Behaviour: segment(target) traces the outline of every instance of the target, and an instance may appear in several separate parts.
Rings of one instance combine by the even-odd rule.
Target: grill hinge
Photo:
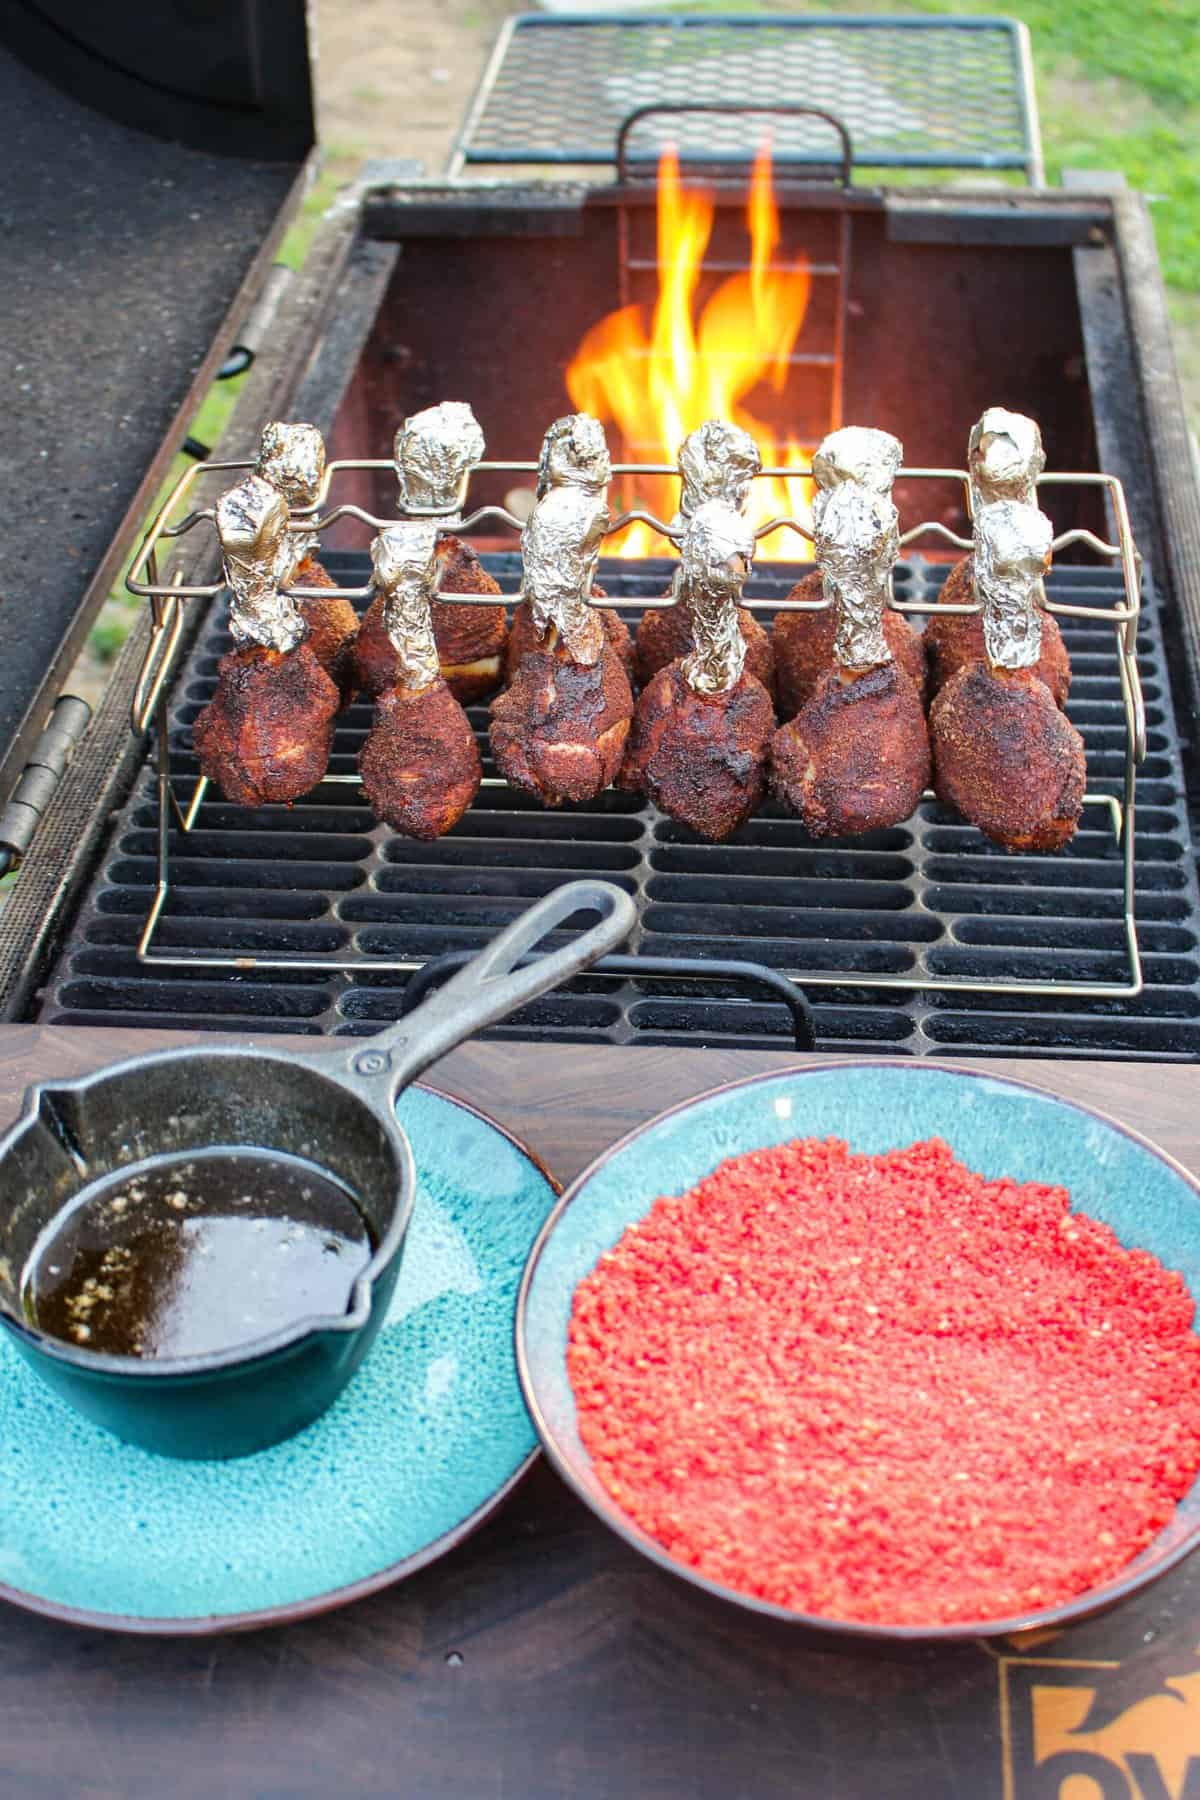
[[[31,755],[0,818],[0,861],[4,872],[18,865],[31,843],[40,821],[91,719],[92,710],[89,704],[77,696],[63,694],[56,702],[46,725],[33,747]]]

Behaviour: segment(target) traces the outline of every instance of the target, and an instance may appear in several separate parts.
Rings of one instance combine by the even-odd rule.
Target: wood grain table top
[[[118,1797],[323,1796],[596,1797],[887,1800],[1054,1800],[1073,1775],[1080,1793],[1173,1799],[1200,1794],[1200,1558],[1112,1613],[1043,1642],[885,1652],[845,1648],[733,1609],[662,1573],[608,1533],[541,1463],[481,1531],[434,1566],[355,1605],[286,1628],[200,1640],[144,1639],[67,1626],[9,1608],[0,1611],[0,1795]],[[665,1107],[733,1078],[821,1059],[750,1051],[584,1047],[497,1042],[465,1046],[433,1069],[428,1082],[494,1115],[565,1183],[616,1138]],[[1200,1083],[1193,1065],[999,1059],[976,1065],[1095,1106],[1144,1133],[1200,1174]],[[182,1033],[0,1026],[0,1123],[8,1124],[29,1081],[74,1074],[134,1053],[198,1040]]]

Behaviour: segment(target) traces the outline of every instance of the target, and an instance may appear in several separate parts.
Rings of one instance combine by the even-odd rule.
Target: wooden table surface
[[[1042,1643],[888,1653],[843,1649],[712,1600],[654,1568],[603,1529],[541,1464],[476,1536],[431,1568],[358,1604],[288,1628],[198,1640],[149,1640],[65,1626],[9,1608],[0,1613],[0,1796],[197,1797],[453,1796],[457,1800],[611,1796],[615,1800],[799,1800],[810,1795],[835,1800],[1063,1800],[1195,1800],[1200,1794],[1200,1557],[1113,1614]],[[661,1108],[728,1079],[811,1059],[763,1052],[593,1048],[495,1043],[464,1047],[434,1068],[429,1082],[494,1114],[566,1182],[613,1139]],[[1193,1066],[997,1060],[983,1064],[1099,1107],[1135,1126],[1200,1173],[1200,1086]],[[0,1026],[0,1126],[12,1118],[28,1081],[78,1072],[133,1052],[192,1040],[182,1034]]]

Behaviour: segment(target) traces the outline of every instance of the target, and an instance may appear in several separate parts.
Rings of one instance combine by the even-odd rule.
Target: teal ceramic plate
[[[680,1194],[730,1156],[808,1136],[844,1138],[855,1152],[875,1154],[936,1135],[943,1137],[968,1166],[989,1175],[1063,1184],[1075,1206],[1107,1224],[1125,1245],[1145,1248],[1183,1275],[1193,1296],[1200,1296],[1200,1184],[1164,1153],[1113,1120],[1016,1081],[914,1061],[835,1064],[759,1077],[724,1087],[664,1114],[622,1140],[581,1175],[554,1209],[536,1243],[520,1291],[517,1319],[518,1363],[531,1412],[553,1464],[601,1519],[652,1560],[710,1592],[771,1617],[852,1636],[879,1638],[971,1638],[1064,1623],[1112,1604],[1166,1572],[1200,1542],[1200,1480],[1148,1548],[1107,1584],[1062,1605],[1014,1619],[935,1627],[869,1627],[792,1612],[716,1584],[674,1559],[617,1508],[596,1477],[580,1437],[566,1363],[567,1330],[576,1285],[661,1194]]]
[[[530,1247],[556,1196],[551,1180],[501,1128],[462,1105],[416,1088],[397,1107],[420,1171],[417,1198],[396,1293],[379,1338],[356,1377],[332,1408],[304,1432],[262,1454],[231,1462],[191,1463],[162,1458],[120,1443],[59,1402],[6,1343],[0,1343],[0,1595],[33,1610],[77,1622],[129,1631],[188,1635],[286,1622],[358,1598],[424,1566],[457,1544],[499,1504],[532,1459],[537,1443],[518,1385],[511,1337],[515,1294]]]

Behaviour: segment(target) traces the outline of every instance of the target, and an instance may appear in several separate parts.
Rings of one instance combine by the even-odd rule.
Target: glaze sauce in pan
[[[91,1184],[46,1227],[31,1253],[21,1287],[27,1319],[45,1334],[88,1350],[148,1358],[186,1356],[234,1348],[310,1317],[340,1315],[349,1305],[353,1285],[375,1249],[367,1223],[349,1190],[303,1158],[242,1148],[221,1148],[152,1158]]]

